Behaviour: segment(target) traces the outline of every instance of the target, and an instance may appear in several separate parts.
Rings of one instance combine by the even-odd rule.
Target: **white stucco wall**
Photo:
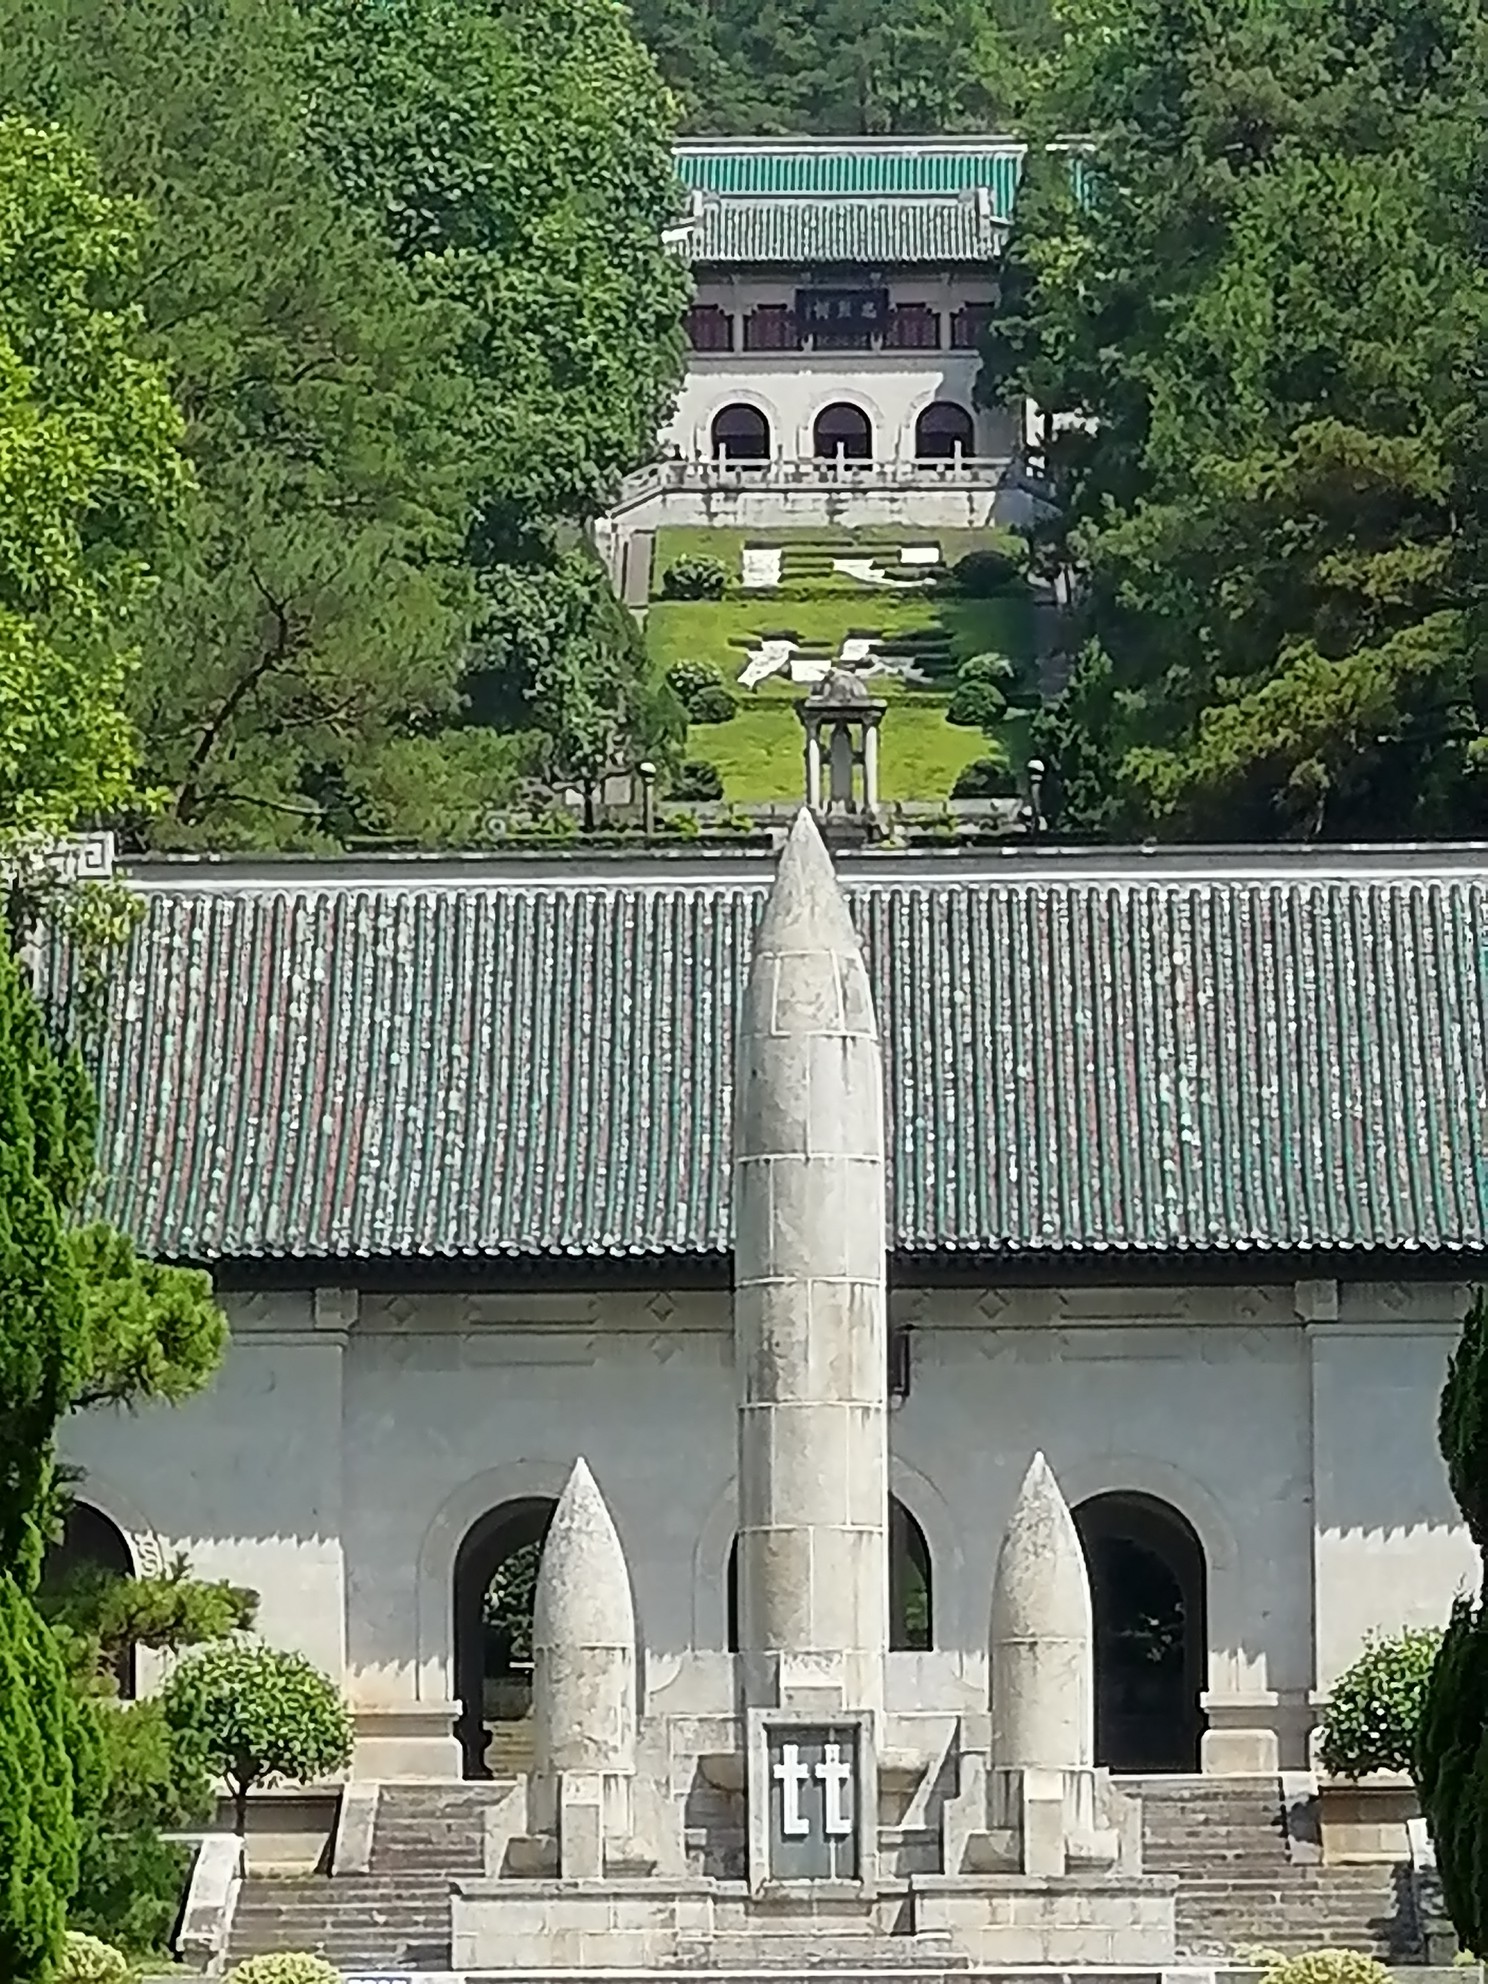
[[[953,401],[973,415],[977,456],[1000,458],[1010,453],[1015,425],[1004,417],[976,410],[972,399],[981,361],[976,351],[748,352],[742,349],[744,318],[760,305],[792,305],[796,289],[794,277],[777,280],[702,283],[695,301],[728,310],[736,319],[736,351],[692,354],[675,413],[660,437],[663,451],[675,447],[687,458],[712,459],[712,421],[723,407],[741,402],[764,413],[770,424],[772,454],[781,459],[806,459],[814,456],[814,422],[823,408],[842,401],[860,408],[872,423],[874,460],[914,460],[916,420],[936,400]],[[951,315],[966,303],[987,301],[987,286],[928,275],[891,284],[894,304],[923,304],[941,313],[943,340],[949,341]]]
[[[185,1549],[200,1575],[232,1577],[263,1592],[262,1630],[340,1675],[363,1708],[447,1700],[451,1684],[451,1572],[461,1539],[481,1514],[515,1496],[556,1493],[576,1452],[585,1453],[611,1506],[629,1558],[642,1640],[653,1654],[724,1642],[724,1572],[733,1529],[734,1393],[727,1297],[720,1295],[230,1297],[235,1341],[213,1390],[175,1411],[91,1415],[67,1429],[64,1449],[103,1508],[154,1552]],[[1413,1288],[1345,1286],[1332,1303],[1290,1289],[900,1291],[893,1313],[914,1327],[912,1393],[890,1418],[894,1489],[921,1522],[933,1553],[936,1643],[981,1671],[994,1557],[1032,1447],[1043,1446],[1072,1504],[1108,1489],[1138,1490],[1173,1503],[1198,1531],[1208,1563],[1209,1708],[1232,1723],[1301,1729],[1309,1707],[1370,1630],[1441,1619],[1477,1560],[1456,1520],[1435,1440],[1436,1398],[1466,1291],[1445,1284]]]

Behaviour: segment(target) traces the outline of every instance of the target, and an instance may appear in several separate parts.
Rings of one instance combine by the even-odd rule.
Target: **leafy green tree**
[[[0,102],[52,111],[95,150],[109,184],[144,197],[150,214],[136,272],[119,293],[143,314],[149,350],[168,370],[181,406],[197,485],[159,584],[132,624],[145,658],[130,698],[163,811],[136,829],[167,845],[314,845],[392,824],[376,814],[380,753],[455,721],[476,599],[463,554],[470,513],[470,393],[454,358],[464,330],[450,304],[422,295],[370,224],[360,221],[306,148],[304,38],[290,0],[147,0],[120,11],[99,0],[0,0]]]
[[[209,1768],[226,1780],[233,1795],[238,1833],[245,1831],[248,1796],[255,1786],[283,1780],[305,1783],[344,1768],[350,1761],[353,1738],[351,1715],[334,1683],[302,1655],[262,1644],[224,1643],[194,1654],[174,1670],[162,1693],[166,1716],[172,1728],[197,1733]]]
[[[194,1730],[172,1728],[158,1698],[129,1704],[103,1703],[97,1710],[106,1791],[85,1810],[80,1831],[77,1887],[67,1915],[72,1926],[99,1936],[132,1954],[147,1955],[164,1950],[179,1911],[190,1858],[189,1847],[162,1835],[206,1823],[215,1803],[202,1743]]]
[[[59,1649],[14,1573],[0,1568],[0,1870],[0,1973],[12,1984],[43,1984],[60,1952],[68,1906],[77,1886],[80,1836],[77,1813],[91,1808],[102,1791],[97,1730],[88,1708],[72,1695]]]
[[[1284,0],[1272,7],[1148,0],[1118,10],[1083,0],[1045,115],[1100,134],[1080,202],[1049,173],[1032,183],[1008,269],[1006,312],[989,353],[989,385],[1081,418],[1053,444],[1063,526],[1060,560],[1075,580],[1079,661],[1068,693],[1035,742],[1056,768],[1061,825],[1082,832],[1214,839],[1471,830],[1483,815],[1480,667],[1472,558],[1482,500],[1481,386],[1488,301],[1475,179],[1482,126],[1482,50],[1467,0],[1357,8],[1351,0]]]
[[[95,1221],[70,1232],[69,1245],[80,1278],[89,1348],[87,1369],[72,1403],[75,1410],[107,1404],[176,1403],[204,1388],[219,1368],[229,1336],[226,1320],[214,1297],[208,1273],[165,1266],[140,1258],[128,1237],[109,1225]]]
[[[69,135],[0,114],[0,855],[10,859],[122,804],[133,792],[137,752],[122,696],[135,659],[122,629],[148,581],[150,562],[187,488],[180,422],[160,368],[144,356],[136,313],[116,300],[139,255],[140,211],[102,192],[94,166]]]
[[[465,329],[458,358],[471,393],[470,439],[475,461],[475,514],[468,544],[482,603],[471,656],[471,715],[479,724],[539,732],[540,777],[590,788],[613,760],[665,753],[675,715],[650,679],[643,645],[575,529],[605,508],[621,476],[649,459],[682,375],[687,272],[661,238],[679,203],[671,162],[672,110],[652,64],[614,0],[512,0],[454,8],[442,0],[302,0],[314,56],[313,133],[344,194],[374,220],[426,297],[457,314]]]
[[[1444,1898],[1462,1948],[1475,1951],[1488,1947],[1488,1613],[1481,1595],[1458,1600],[1427,1683],[1414,1761],[1416,1785],[1432,1836]],[[1439,1438],[1451,1485],[1469,1531],[1488,1569],[1488,1529],[1485,1525],[1485,1485],[1488,1481],[1488,1300],[1480,1293],[1470,1310],[1448,1368],[1439,1414]]]

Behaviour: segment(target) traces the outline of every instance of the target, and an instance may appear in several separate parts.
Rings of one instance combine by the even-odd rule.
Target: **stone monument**
[[[757,937],[739,1029],[734,1124],[735,1360],[738,1377],[739,1650],[641,1660],[623,1544],[586,1462],[577,1459],[543,1550],[534,1627],[535,1768],[489,1811],[483,1878],[454,1884],[451,1941],[457,1971],[740,1969],[785,1965],[1161,1970],[1174,1964],[1174,1882],[1142,1874],[1140,1810],[1094,1765],[1092,1611],[1086,1564],[1070,1513],[1043,1454],[1033,1454],[988,1593],[990,1687],[981,1700],[951,1666],[889,1653],[884,1068],[863,953],[811,812],[803,809],[791,831]]]

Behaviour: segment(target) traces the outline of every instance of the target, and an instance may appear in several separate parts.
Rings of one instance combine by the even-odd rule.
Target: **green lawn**
[[[1034,677],[1035,623],[1032,603],[1024,592],[987,600],[964,599],[931,588],[896,593],[825,571],[781,594],[737,590],[741,548],[747,543],[841,542],[846,556],[879,544],[938,543],[945,563],[999,541],[992,532],[909,531],[899,527],[855,531],[759,532],[701,527],[658,532],[645,640],[662,670],[687,659],[712,663],[737,690],[739,710],[728,724],[691,727],[687,755],[712,761],[723,775],[726,799],[741,804],[787,800],[802,793],[802,730],[793,706],[806,691],[778,676],[745,691],[735,685],[751,649],[767,637],[787,637],[819,653],[837,654],[846,638],[863,635],[911,651],[929,681],[919,685],[892,674],[869,676],[872,692],[890,703],[881,734],[881,787],[885,799],[935,802],[947,797],[960,769],[987,751],[983,733],[947,724],[944,713],[957,664],[976,653],[1000,652],[1013,658],[1025,683]],[[718,558],[729,571],[733,588],[721,602],[680,602],[659,598],[660,573],[686,555]],[[1015,765],[1026,760],[1028,717],[1015,710],[999,733]]]

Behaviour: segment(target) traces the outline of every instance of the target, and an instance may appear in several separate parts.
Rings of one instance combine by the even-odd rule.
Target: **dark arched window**
[[[1195,1772],[1205,1720],[1200,1701],[1207,1675],[1207,1581],[1203,1547],[1186,1517],[1166,1502],[1140,1492],[1113,1492],[1095,1496],[1072,1511],[1089,1567],[1094,1617],[1096,1754],[1098,1763],[1122,1773]]]
[[[769,461],[771,454],[771,429],[765,414],[751,405],[735,402],[721,409],[713,419],[711,430],[712,453],[715,459],[727,461]]]
[[[453,1579],[455,1692],[462,1709],[456,1726],[466,1779],[490,1777],[486,1754],[495,1727],[525,1723],[531,1707],[531,1634],[533,1607],[541,1551],[556,1503],[550,1497],[528,1497],[508,1502],[480,1518],[468,1531],[457,1555]],[[520,1740],[507,1737],[512,1756],[501,1760],[518,1769],[527,1768]]]
[[[74,1501],[67,1510],[62,1537],[48,1550],[43,1566],[42,1593],[58,1593],[80,1572],[92,1570],[123,1578],[135,1575],[134,1557],[122,1530],[106,1514],[87,1502]],[[134,1700],[137,1693],[136,1657],[132,1648],[121,1654],[114,1670],[114,1680],[121,1700]]]
[[[818,459],[870,461],[874,458],[871,421],[861,409],[849,403],[835,403],[823,409],[816,417],[813,432],[814,453]]]
[[[925,408],[917,419],[915,431],[915,457],[921,461],[946,460],[974,454],[974,425],[971,413],[957,403],[937,401]]]

